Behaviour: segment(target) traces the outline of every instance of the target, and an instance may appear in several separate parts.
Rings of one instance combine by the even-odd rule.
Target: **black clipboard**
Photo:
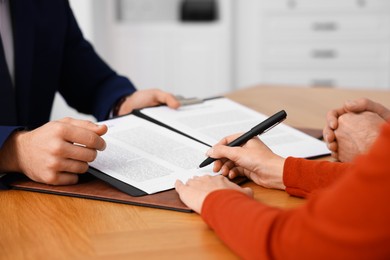
[[[97,178],[109,184],[123,192],[131,196],[137,197],[142,196],[149,195],[144,191],[139,189],[129,184],[115,178],[97,169],[90,166],[88,172]],[[205,143],[174,128],[160,121],[154,119],[142,113],[142,109],[134,110],[131,114],[139,117],[158,125],[180,134],[186,137],[210,147],[210,145]],[[188,98],[178,97],[181,102],[182,106],[197,104],[201,103],[205,101],[219,98],[223,98],[220,96],[216,96],[218,97],[213,97],[205,99],[192,98]],[[122,115],[122,117],[127,115]]]
[[[149,194],[144,191],[139,189],[129,184],[124,182],[104,173],[104,172],[98,170],[92,167],[89,167],[88,172],[97,178],[107,183],[121,191],[131,196],[136,197],[148,195]]]

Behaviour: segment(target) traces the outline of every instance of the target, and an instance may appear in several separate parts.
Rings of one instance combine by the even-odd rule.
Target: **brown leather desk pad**
[[[185,212],[192,212],[186,205],[182,203],[177,193],[174,189],[161,192],[155,194],[136,197],[131,196],[119,190],[89,174],[84,174],[79,176],[81,177],[78,184],[66,186],[55,186],[38,183],[27,179],[27,178],[13,182],[11,185],[14,189],[23,190],[53,194],[68,196],[91,199],[121,203],[140,206],[144,206]],[[321,138],[322,134],[322,130],[312,129],[298,129],[316,138]],[[244,182],[244,178],[234,181],[240,184]]]

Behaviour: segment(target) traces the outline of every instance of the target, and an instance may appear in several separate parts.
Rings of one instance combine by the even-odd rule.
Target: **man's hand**
[[[230,189],[237,190],[246,194],[249,196],[253,197],[253,191],[249,188],[242,188],[236,184],[233,183],[223,176],[219,175],[215,176],[210,176],[206,175],[201,177],[196,176],[189,180],[184,184],[179,180],[176,181],[175,186],[176,190],[179,194],[180,198],[185,204],[196,212],[200,214],[204,201],[208,194],[214,191],[224,189]]]
[[[122,104],[118,111],[118,115],[122,115],[127,114],[131,112],[135,109],[140,109],[146,107],[154,106],[162,104],[166,104],[168,107],[176,109],[180,106],[179,102],[172,94],[156,89],[152,89],[148,90],[140,90],[135,92],[131,95],[127,97],[125,101]]]
[[[390,110],[380,104],[366,98],[361,98],[359,99],[345,102],[343,107],[329,111],[326,117],[327,125],[324,127],[323,132],[324,139],[326,142],[334,158],[341,161],[348,161],[352,158],[359,154],[361,151],[354,148],[350,146],[348,147],[341,147],[347,143],[347,142],[341,139],[344,137],[340,134],[339,138],[336,138],[335,130],[340,126],[339,117],[347,113],[359,113],[367,111],[377,114],[381,118],[385,121],[390,120]],[[360,139],[356,139],[356,142],[362,147],[367,147],[372,143],[367,143],[366,140]],[[370,131],[375,131],[369,135],[377,135],[380,129],[375,129],[370,127],[365,130]],[[362,131],[360,124],[357,124],[351,133],[354,131]],[[348,151],[348,154],[342,154],[346,151]],[[341,141],[341,145],[340,146],[339,141]]]
[[[87,172],[88,166],[88,162],[92,162],[96,158],[98,150],[104,150],[106,145],[101,136],[107,132],[107,127],[104,125],[97,125],[89,121],[65,118],[58,121],[52,121],[32,131],[26,131],[16,132],[8,138],[0,152],[0,170],[4,172],[22,172],[31,179],[38,182],[55,185],[75,184],[78,180],[78,174]]]

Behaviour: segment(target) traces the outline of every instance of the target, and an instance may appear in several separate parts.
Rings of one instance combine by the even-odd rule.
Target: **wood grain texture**
[[[15,190],[0,191],[0,259],[184,259],[238,259],[235,255],[226,247],[195,213],[186,213],[86,199]],[[287,124],[298,127],[322,128],[326,112],[332,108],[341,106],[343,100],[366,96],[390,106],[390,92],[382,91],[358,91],[316,88],[312,89],[269,86],[259,86],[237,91],[228,94],[227,96],[243,104],[269,115],[283,108],[288,114]],[[243,185],[254,188],[256,199],[270,205],[286,208],[300,206],[305,200],[292,197],[283,191],[260,188],[250,182]]]

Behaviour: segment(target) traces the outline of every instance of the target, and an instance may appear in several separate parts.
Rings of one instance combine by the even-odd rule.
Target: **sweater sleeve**
[[[201,215],[206,222],[229,247],[240,257],[246,259],[388,259],[390,255],[390,226],[387,222],[390,218],[390,208],[389,204],[390,192],[390,162],[388,157],[390,153],[390,124],[385,128],[380,137],[373,146],[369,154],[357,158],[353,166],[348,167],[345,173],[334,182],[309,197],[304,205],[297,208],[285,210],[267,206],[237,191],[229,190],[219,190],[207,195],[203,205]]]
[[[327,187],[337,180],[351,167],[351,163],[346,163],[323,161],[317,161],[288,157],[285,162],[283,174],[283,181],[286,187],[286,191],[291,195],[301,197],[307,197],[312,191]]]

